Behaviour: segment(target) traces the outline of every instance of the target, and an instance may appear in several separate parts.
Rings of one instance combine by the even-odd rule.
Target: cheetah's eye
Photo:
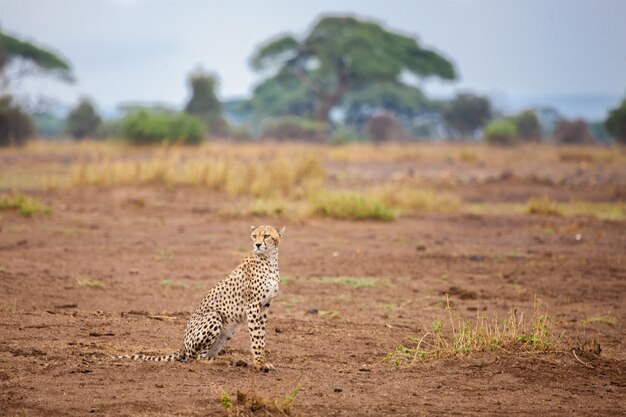
[[[264,239],[266,239],[270,237],[270,236],[266,234],[265,236],[264,234]]]

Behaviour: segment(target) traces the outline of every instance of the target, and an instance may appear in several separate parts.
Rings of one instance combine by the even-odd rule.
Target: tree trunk
[[[315,102],[314,117],[315,120],[321,122],[328,123],[329,121],[330,112],[336,103],[330,100],[326,97],[318,97]]]
[[[340,100],[343,96],[348,87],[344,85],[340,85],[333,92],[329,93],[317,94],[315,104],[314,115],[314,119],[317,121],[323,122],[328,124],[330,120],[330,113],[333,108]]]

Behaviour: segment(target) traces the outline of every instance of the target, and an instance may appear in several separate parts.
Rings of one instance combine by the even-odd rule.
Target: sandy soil
[[[234,399],[237,390],[278,399],[300,386],[292,412],[301,415],[538,415],[624,415],[626,411],[626,303],[626,225],[622,222],[531,216],[429,215],[404,218],[390,223],[313,220],[288,224],[280,255],[281,273],[287,279],[270,311],[267,340],[269,359],[277,368],[265,375],[244,364],[251,361],[246,333],[239,333],[227,346],[226,353],[211,363],[118,363],[110,355],[143,352],[167,353],[178,349],[186,320],[207,289],[226,275],[248,251],[248,224],[275,223],[276,219],[253,218],[227,219],[216,216],[221,196],[192,189],[117,188],[48,192],[37,196],[53,207],[53,214],[24,218],[15,213],[2,212],[0,222],[0,415],[226,415],[219,399],[224,391]],[[446,317],[444,293],[449,293],[452,307],[464,317],[475,317],[477,310],[503,317],[512,307],[531,314],[535,303],[541,302],[553,318],[553,333],[562,337],[553,353],[495,351],[417,364],[410,368],[397,367],[383,358],[408,337],[423,334],[435,318]],[[372,288],[324,282],[321,277],[376,277]],[[596,339],[602,352],[571,354],[572,347]],[[612,317],[614,325],[583,322],[593,316]]]

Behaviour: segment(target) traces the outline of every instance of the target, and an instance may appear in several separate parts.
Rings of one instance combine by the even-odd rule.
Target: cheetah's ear
[[[282,238],[285,232],[285,226],[284,226],[282,227],[278,230],[279,237],[280,236]]]
[[[256,226],[252,225],[251,224],[250,229],[252,231],[256,229]]]

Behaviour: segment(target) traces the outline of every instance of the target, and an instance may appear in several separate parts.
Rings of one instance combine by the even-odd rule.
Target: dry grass
[[[320,160],[311,156],[302,156],[291,159],[270,159],[249,161],[237,158],[201,155],[192,156],[177,152],[156,154],[151,159],[143,160],[106,159],[101,161],[82,161],[71,169],[71,184],[75,186],[91,185],[100,186],[134,185],[197,186],[220,192],[226,192],[231,195],[270,198],[286,197],[295,199],[307,197],[322,185],[325,173]]]
[[[258,415],[271,416],[292,416],[294,412],[293,408],[295,399],[301,389],[299,386],[281,398],[265,397],[257,393],[255,389],[248,392],[244,392],[240,390],[236,391],[235,401],[232,400],[227,392],[222,392],[219,396],[218,400],[228,415],[243,416],[254,416]]]
[[[104,281],[100,279],[80,278],[76,278],[76,282],[79,287],[85,287],[103,289],[106,285]]]
[[[499,321],[496,315],[490,318],[483,314],[479,313],[473,323],[469,320],[462,320],[459,315],[453,312],[448,302],[447,310],[448,314],[447,320],[437,319],[433,321],[431,330],[426,332],[418,337],[410,337],[406,344],[401,344],[392,352],[387,355],[386,359],[398,366],[411,366],[420,361],[431,360],[447,357],[455,357],[477,352],[499,350],[514,350],[547,351],[553,348],[558,339],[550,332],[551,317],[536,305],[532,315],[529,320],[525,320],[524,314],[513,310],[503,321]]]
[[[382,203],[403,213],[440,212],[452,212],[456,211],[461,207],[462,203],[460,199],[450,193],[442,192],[438,192],[428,189],[417,188],[410,184],[404,184],[402,185],[386,186],[374,190],[373,194],[379,198]]]
[[[551,200],[545,195],[540,198],[534,197],[530,198],[527,204],[527,209],[529,214],[545,215],[552,216],[562,216],[563,212],[559,208],[557,204]]]
[[[567,164],[571,162],[613,164],[626,163],[626,151],[620,148],[586,147],[561,148],[547,145],[526,145],[513,148],[491,148],[476,144],[390,143],[378,146],[370,144],[351,144],[337,147],[303,143],[246,143],[210,142],[197,147],[168,146],[154,147],[131,147],[119,142],[32,142],[22,149],[2,149],[0,154],[18,162],[0,171],[0,190],[51,190],[85,186],[106,187],[125,186],[194,187],[231,196],[228,204],[218,209],[218,214],[226,216],[260,216],[283,217],[298,220],[319,216],[347,219],[390,220],[398,216],[420,213],[471,213],[489,215],[525,213],[569,216],[590,215],[602,219],[622,219],[626,217],[626,204],[618,202],[597,203],[593,202],[556,203],[546,198],[533,198],[525,205],[510,203],[464,203],[456,193],[432,189],[436,185],[452,184],[455,172],[462,177],[463,170],[473,163],[492,170],[514,170],[528,165],[528,161],[542,165]],[[419,164],[435,167],[435,174],[423,174],[413,168]],[[128,204],[138,208],[146,206],[144,200],[131,198]],[[386,172],[385,178],[369,174]],[[20,165],[20,157],[32,163]],[[438,177],[440,171],[447,166],[452,166]]]
[[[530,209],[539,210],[553,209],[555,214],[547,214],[551,215],[568,217],[583,216],[587,216],[594,217],[601,220],[621,220],[626,219],[626,202],[592,202],[580,201],[557,203],[548,199],[547,205],[538,198],[539,202],[527,203],[493,203],[489,204],[483,203],[479,204],[475,203],[463,203],[456,211],[463,213],[491,216],[496,215],[512,215],[537,214],[540,212],[530,213]]]

